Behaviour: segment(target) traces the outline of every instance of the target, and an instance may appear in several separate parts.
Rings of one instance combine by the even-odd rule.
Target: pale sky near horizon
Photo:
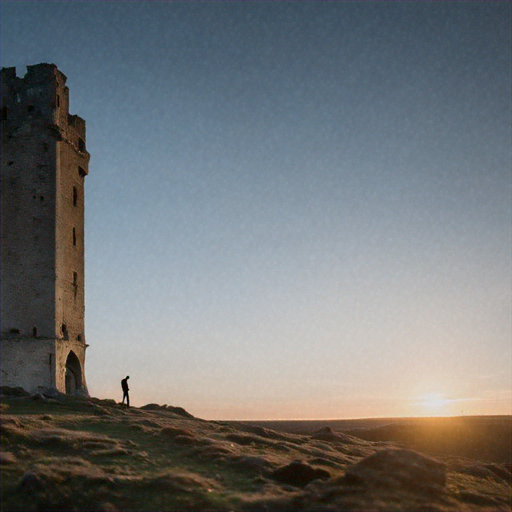
[[[204,419],[293,419],[384,417],[447,414],[511,414],[511,2],[179,1],[13,1],[1,0],[1,64],[24,76],[27,64],[54,63],[69,79],[71,112],[87,121],[87,147],[92,156],[86,186],[86,374],[91,395],[121,400],[120,379],[130,374],[131,400],[137,406],[152,402],[179,406]]]

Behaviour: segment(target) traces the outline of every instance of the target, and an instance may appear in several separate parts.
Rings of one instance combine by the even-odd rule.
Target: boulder
[[[354,442],[359,442],[354,437],[344,434],[333,431],[331,427],[327,426],[314,433],[311,437],[311,439],[324,441],[329,442],[345,444],[354,444]]]
[[[25,390],[21,387],[17,387],[1,386],[0,389],[0,394],[7,396],[22,397],[26,397],[30,396],[30,393]]]
[[[347,485],[382,486],[393,488],[402,488],[416,490],[438,490],[444,487],[446,483],[446,465],[443,463],[410,450],[402,449],[386,449],[377,452],[365,458],[347,470],[343,482]]]
[[[155,403],[151,403],[140,407],[140,409],[145,410],[161,410],[165,407]]]
[[[36,473],[32,471],[29,471],[24,474],[20,483],[18,489],[31,494],[38,491],[45,489],[46,485],[40,476]]]
[[[47,398],[54,398],[56,399],[62,397],[64,394],[59,391],[55,388],[49,387],[51,388],[44,388],[41,390],[41,394]]]
[[[176,407],[168,405],[167,404],[166,409],[166,410],[173,413],[190,419],[194,419],[194,416],[181,407]]]
[[[43,394],[39,393],[35,393],[35,394],[30,396],[30,399],[36,401],[44,402],[48,402],[48,400]]]
[[[140,407],[140,409],[144,410],[155,411],[164,411],[172,413],[191,419],[195,417],[189,413],[184,409],[180,407],[176,407],[165,404],[166,405],[160,405],[155,403],[151,403]]]
[[[293,462],[274,471],[270,475],[271,478],[281,483],[292,485],[298,487],[304,487],[314,480],[319,479],[327,479],[331,477],[330,473],[322,469],[313,467],[305,462],[299,461],[293,461]]]
[[[0,451],[0,466],[5,465],[15,464],[17,461],[15,455],[10,452],[8,452]]]

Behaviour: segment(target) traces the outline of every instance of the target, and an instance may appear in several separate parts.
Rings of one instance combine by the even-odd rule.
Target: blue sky
[[[120,379],[129,374],[133,404],[171,403],[207,419],[330,418],[456,414],[509,414],[511,401],[511,10],[510,2],[321,2],[11,1],[1,0],[1,64],[24,74],[26,65],[51,61],[68,77],[72,112],[86,119],[90,168],[86,183],[86,372],[91,395],[121,400]]]

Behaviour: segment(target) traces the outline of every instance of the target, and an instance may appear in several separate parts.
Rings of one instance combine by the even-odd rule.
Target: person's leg
[[[127,407],[130,407],[129,400],[129,395],[127,391],[126,395],[127,399]]]

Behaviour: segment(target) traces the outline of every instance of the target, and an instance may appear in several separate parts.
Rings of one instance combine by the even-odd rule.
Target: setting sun
[[[446,398],[442,393],[427,393],[418,397],[418,400],[414,403],[421,410],[421,414],[435,415],[437,416],[454,414],[450,407],[455,400]]]

